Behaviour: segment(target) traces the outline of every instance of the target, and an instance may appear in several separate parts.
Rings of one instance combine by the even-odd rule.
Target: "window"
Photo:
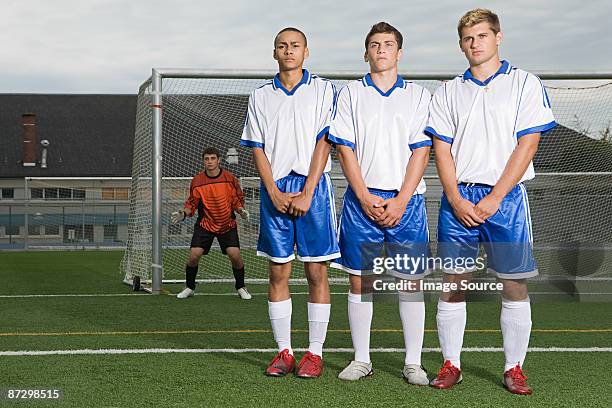
[[[72,197],[72,189],[66,188],[59,188],[59,199],[71,199]]]
[[[128,200],[129,198],[129,189],[127,188],[116,188],[115,191],[115,199],[118,200]]]
[[[104,200],[114,200],[115,198],[115,194],[114,196],[115,190],[114,188],[102,188],[101,193],[101,198]]]
[[[34,236],[37,235],[41,235],[41,225],[28,225],[28,235]]]
[[[45,235],[48,235],[59,236],[59,225],[46,225],[45,228]]]
[[[86,193],[85,190],[81,189],[74,189],[73,192],[73,199],[78,200],[84,200],[85,198]]]
[[[109,224],[111,225],[104,225],[104,241],[115,241],[117,240],[118,230],[118,226],[113,224]]]
[[[129,194],[130,188],[123,188],[105,187],[101,189],[101,196],[102,200],[123,200],[125,201],[129,199]]]
[[[57,188],[44,188],[44,196],[45,200],[56,199],[58,199],[59,189]]]
[[[5,200],[8,199],[13,199],[14,197],[14,189],[12,188],[2,188],[0,192],[0,198]]]
[[[34,199],[42,199],[43,197],[43,189],[41,188],[32,188],[31,191],[31,198]]]
[[[5,228],[5,236],[19,236],[20,234],[20,226],[18,225],[6,225]]]

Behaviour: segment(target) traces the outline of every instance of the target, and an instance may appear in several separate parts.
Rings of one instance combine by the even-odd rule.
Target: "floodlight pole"
[[[152,102],[151,106],[152,112],[152,131],[153,135],[152,146],[153,171],[152,178],[152,281],[151,294],[160,294],[162,285],[163,267],[161,242],[161,234],[162,180],[162,74],[155,69],[152,69]]]

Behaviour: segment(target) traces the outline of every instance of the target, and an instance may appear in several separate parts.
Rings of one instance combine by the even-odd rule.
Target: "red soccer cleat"
[[[271,376],[279,377],[284,376],[289,373],[294,371],[296,363],[294,356],[290,354],[288,349],[284,349],[280,352],[279,352],[269,365],[266,370],[266,375]]]
[[[462,382],[462,377],[461,370],[453,365],[449,360],[446,360],[443,366],[440,370],[436,378],[432,379],[430,385],[435,388],[442,389],[451,389],[454,385]]]
[[[303,357],[298,364],[296,372],[296,376],[302,378],[317,378],[321,376],[323,372],[323,362],[321,357],[310,352],[311,351],[307,351]]]
[[[514,394],[525,395],[532,395],[532,390],[526,383],[527,378],[523,373],[521,367],[517,364],[514,368],[507,370],[504,374],[503,386],[510,392]]]

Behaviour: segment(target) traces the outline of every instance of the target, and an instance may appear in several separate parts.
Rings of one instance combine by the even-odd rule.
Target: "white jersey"
[[[262,148],[270,164],[274,180],[278,180],[293,172],[306,176],[308,175],[311,160],[317,141],[327,133],[335,105],[336,91],[334,85],[329,81],[311,74],[304,69],[302,79],[290,92],[282,86],[277,74],[274,78],[252,92],[249,98],[247,116],[240,144],[244,146]],[[331,168],[329,157],[323,172],[329,172]]]
[[[406,174],[406,170],[412,150],[432,144],[430,137],[424,134],[431,94],[424,88],[416,84],[404,81],[400,76],[389,91],[383,92],[374,84],[369,73],[364,78],[349,83],[339,91],[336,113],[329,132],[329,140],[336,144],[349,146],[354,150],[361,170],[361,174],[367,187],[384,190],[400,190]],[[426,187],[422,178],[414,194],[424,194]]]
[[[542,83],[537,76],[511,66],[507,61],[503,61],[499,70],[484,82],[477,80],[468,69],[465,73],[444,84],[435,92],[431,102],[429,118],[426,133],[451,144],[451,153],[455,163],[457,182],[496,185],[510,157],[517,145],[520,137],[528,134],[539,133],[543,134],[556,126],[548,96]],[[530,180],[536,176],[531,162],[520,181]]]

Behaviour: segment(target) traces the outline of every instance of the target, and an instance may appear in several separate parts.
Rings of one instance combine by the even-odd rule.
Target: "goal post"
[[[255,256],[258,224],[259,180],[247,150],[239,146],[240,135],[246,112],[246,103],[250,91],[275,75],[273,71],[204,70],[153,69],[151,78],[140,87],[135,134],[132,186],[127,248],[121,263],[125,283],[131,283],[135,277],[149,283],[151,293],[160,293],[163,282],[182,281],[194,218],[177,227],[169,225],[169,212],[182,206],[192,177],[201,169],[201,152],[208,144],[220,148],[223,157],[222,166],[235,173],[242,183],[252,220],[249,225],[238,220],[247,278],[266,281],[266,261]],[[571,243],[585,243],[603,248],[603,260],[596,268],[599,274],[612,275],[611,239],[593,221],[580,228],[584,235],[569,233],[552,218],[564,211],[555,200],[564,194],[573,198],[567,200],[577,207],[576,197],[592,183],[598,208],[607,212],[602,222],[612,226],[612,138],[609,134],[612,106],[612,72],[542,72],[536,74],[545,82],[559,127],[553,134],[556,144],[548,143],[542,147],[535,162],[537,178],[526,186],[534,191],[534,198],[530,194],[536,245],[539,241],[558,247]],[[201,263],[201,277],[212,280],[232,280],[229,263],[216,248]],[[441,188],[431,164],[425,177],[428,184],[427,202],[432,240],[435,244],[435,219]],[[444,81],[455,77],[456,73],[439,72],[417,73],[399,73],[407,80],[419,83],[433,92]],[[316,72],[340,86],[365,74],[361,71]],[[340,213],[341,200],[346,184],[338,164],[334,163],[332,176],[335,188],[337,213]],[[540,257],[550,259],[551,268],[560,268],[554,254]],[[296,263],[292,277],[303,278],[302,267]],[[331,278],[346,278],[342,273],[330,271]],[[549,212],[534,201],[549,204]],[[596,85],[583,83],[587,80],[600,80]],[[589,242],[587,229],[596,235]]]

